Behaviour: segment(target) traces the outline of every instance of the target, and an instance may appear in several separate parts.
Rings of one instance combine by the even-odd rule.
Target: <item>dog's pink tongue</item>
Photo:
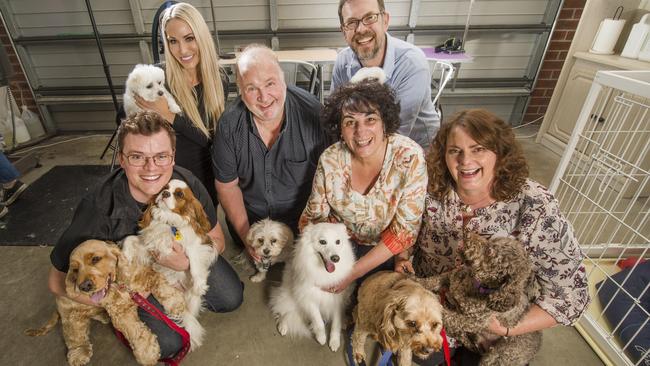
[[[91,297],[91,301],[92,301],[95,303],[99,303],[105,296],[106,291],[104,288],[103,290],[95,292]]]
[[[328,273],[331,273],[335,271],[335,267],[334,263],[330,261],[326,261],[325,265]]]

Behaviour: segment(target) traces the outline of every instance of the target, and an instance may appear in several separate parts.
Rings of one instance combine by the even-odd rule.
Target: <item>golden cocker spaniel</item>
[[[437,296],[433,294],[404,274],[390,271],[382,271],[371,276],[362,283],[358,295],[358,303],[353,312],[355,326],[352,338],[352,345],[355,361],[360,364],[365,358],[364,346],[367,335],[377,340],[385,349],[398,354],[398,366],[411,366],[412,353],[421,358],[426,358],[435,350],[440,350],[442,343],[442,338],[440,334],[442,327],[442,308]]]
[[[163,277],[149,266],[133,265],[126,260],[117,245],[99,240],[87,240],[79,245],[71,254],[69,270],[65,279],[65,288],[68,296],[75,297],[82,295],[88,296],[98,306],[91,306],[74,301],[65,295],[56,298],[57,310],[42,328],[25,330],[26,335],[39,336],[47,334],[56,324],[60,316],[64,339],[68,349],[67,358],[70,365],[86,365],[92,356],[92,345],[89,340],[90,320],[94,319],[106,323],[110,320],[115,328],[123,334],[130,344],[137,362],[142,365],[155,365],[160,357],[160,348],[156,337],[138,317],[136,303],[131,299],[129,290],[141,293],[152,293],[164,307],[167,314],[171,317],[178,318],[185,310],[185,303],[181,291],[169,285]]]

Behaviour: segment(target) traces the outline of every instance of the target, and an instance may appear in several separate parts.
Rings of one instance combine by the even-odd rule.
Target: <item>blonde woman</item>
[[[224,110],[227,94],[228,78],[219,65],[219,61],[209,29],[202,16],[196,8],[186,3],[177,3],[166,9],[161,18],[161,26],[164,40],[164,53],[166,62],[163,66],[165,70],[168,87],[182,109],[182,114],[176,114],[171,112],[164,98],[160,98],[153,103],[136,96],[136,102],[141,108],[159,113],[175,130],[177,137],[176,164],[190,170],[205,186],[215,203],[216,195],[210,157],[211,138],[218,119]]]

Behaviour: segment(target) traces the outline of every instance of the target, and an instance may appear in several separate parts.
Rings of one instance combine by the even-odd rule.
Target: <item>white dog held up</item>
[[[142,64],[137,64],[128,76],[123,100],[124,109],[127,116],[136,112],[143,111],[135,102],[134,94],[138,95],[147,101],[153,101],[162,96],[166,98],[169,109],[172,113],[180,113],[181,109],[178,105],[175,100],[165,87],[165,74],[164,70],[154,65]]]
[[[272,289],[270,297],[270,306],[277,320],[277,327],[281,335],[308,336],[313,333],[317,341],[323,346],[327,340],[326,323],[330,323],[329,348],[335,352],[340,346],[340,337],[343,315],[353,289],[352,285],[340,293],[332,293],[322,290],[338,284],[350,273],[355,262],[355,255],[344,224],[320,223],[305,227],[303,232],[296,244],[292,257],[284,268],[281,287]]]
[[[183,315],[182,324],[190,335],[193,350],[202,344],[204,330],[196,318],[202,308],[203,296],[208,290],[207,281],[212,263],[217,260],[218,256],[207,233],[210,231],[211,225],[201,204],[194,196],[188,185],[182,180],[172,179],[149,205],[140,223],[141,230],[138,236],[128,236],[123,243],[123,252],[129,261],[134,261],[141,264],[153,264],[153,268],[164,275],[168,282],[173,285],[180,285],[184,290],[184,296],[188,311]],[[157,252],[161,258],[172,253],[172,246],[175,241],[182,246],[189,261],[189,271],[177,271],[160,265],[154,262],[150,253]]]

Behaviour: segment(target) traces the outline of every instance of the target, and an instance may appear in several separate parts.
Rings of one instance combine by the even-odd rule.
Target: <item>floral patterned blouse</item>
[[[410,247],[415,243],[421,222],[427,183],[426,165],[422,148],[411,139],[397,134],[390,134],[388,138],[387,150],[378,179],[365,195],[353,190],[351,184],[351,153],[343,142],[339,141],[324,151],[319,160],[310,197],[300,219],[299,227],[302,229],[307,223],[324,222],[344,222],[353,241],[363,245],[376,245],[381,240],[394,255]]]
[[[585,310],[589,302],[589,297],[584,265],[582,261],[584,256],[574,235],[572,227],[560,212],[559,204],[548,190],[537,182],[528,179],[519,195],[507,202],[495,202],[489,206],[474,210],[474,216],[468,219],[464,226],[461,209],[463,204],[455,191],[451,192],[447,200],[443,203],[427,195],[422,228],[418,238],[414,258],[414,266],[418,276],[430,276],[448,271],[461,263],[458,250],[462,247],[463,230],[475,232],[487,238],[509,236],[517,239],[525,246],[542,290],[541,296],[537,298],[536,303],[562,324],[569,325],[577,321]]]

